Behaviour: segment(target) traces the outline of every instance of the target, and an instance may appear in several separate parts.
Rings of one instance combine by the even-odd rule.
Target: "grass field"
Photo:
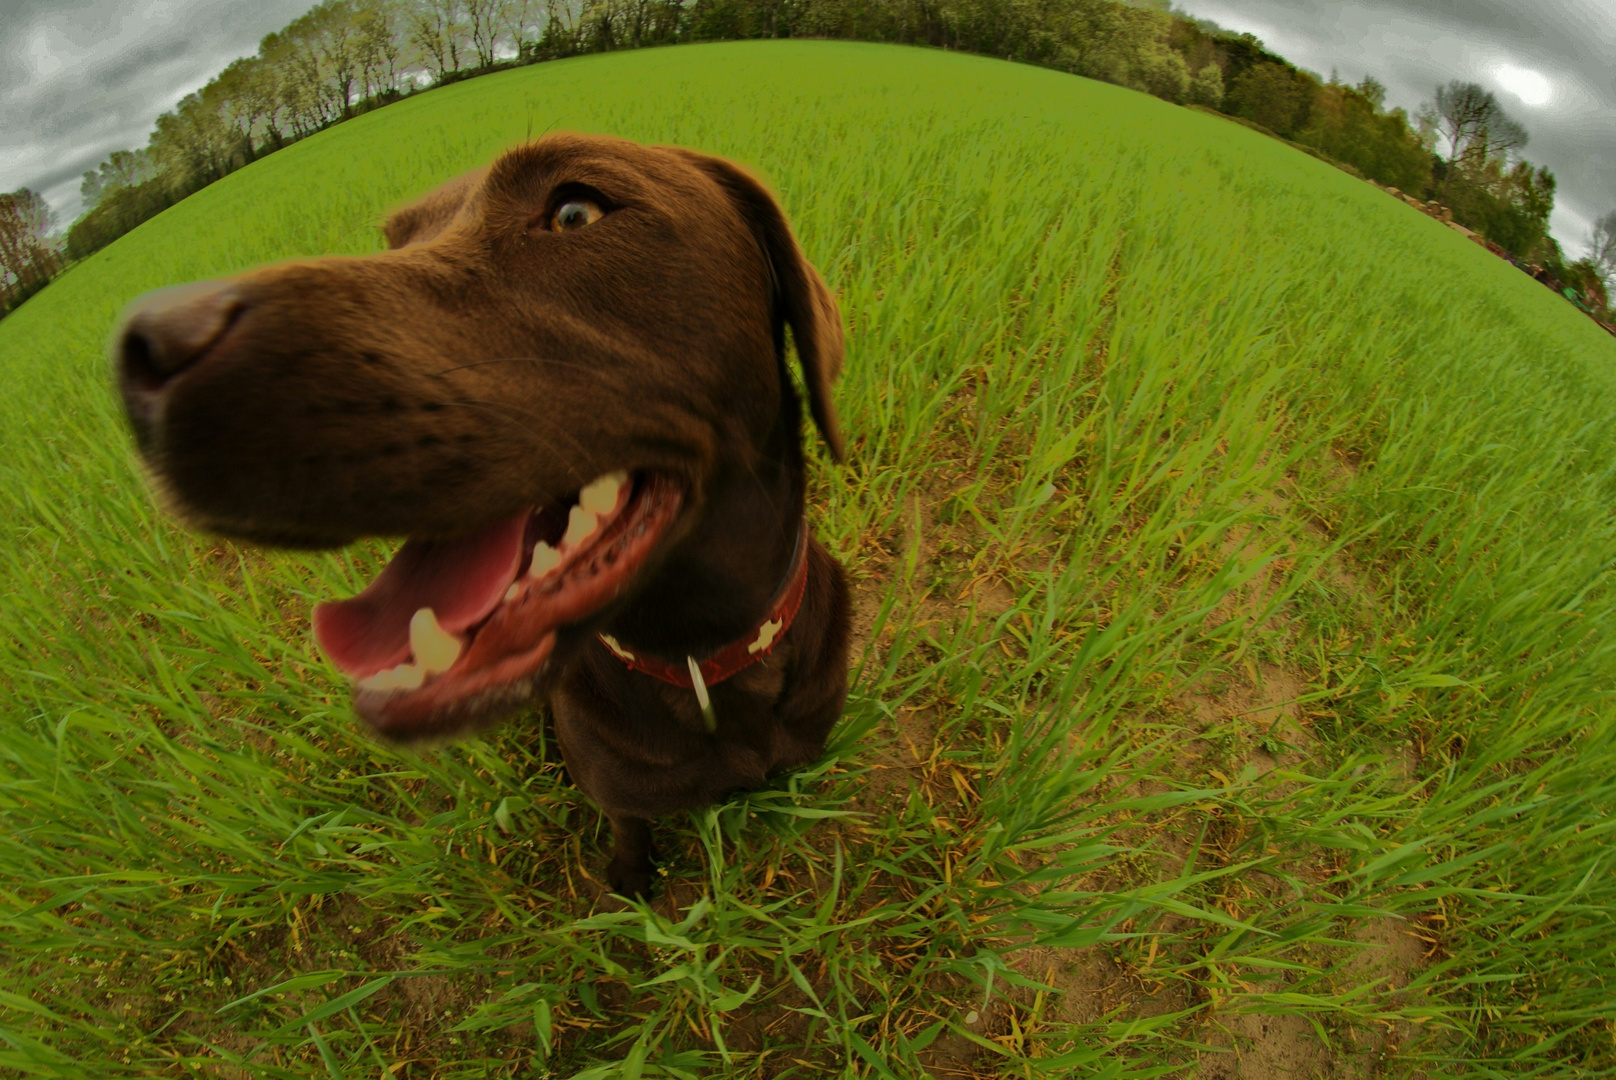
[[[1616,531],[1616,342],[1527,276],[1368,185],[1240,127],[1104,84],[960,54],[820,42],[760,42],[621,53],[513,70],[410,99],[307,140],[209,187],[71,271],[0,324],[0,505],[6,509],[0,560],[0,1076],[467,1077],[1592,1077],[1616,1075],[1615,849]],[[103,345],[122,305],[141,291],[290,256],[375,250],[387,208],[548,129],[601,131],[731,155],[767,176],[844,307],[850,350],[838,397],[851,447],[848,466],[814,465],[811,516],[858,583],[857,665],[846,718],[819,765],[731,805],[664,823],[665,889],[648,907],[601,897],[603,820],[565,781],[537,716],[433,753],[397,752],[367,739],[307,629],[311,602],[354,589],[381,565],[382,543],[327,555],[262,553],[183,534],[151,506],[109,388]]]

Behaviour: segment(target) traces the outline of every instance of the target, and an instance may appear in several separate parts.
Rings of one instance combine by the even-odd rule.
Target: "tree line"
[[[968,51],[1050,67],[1143,91],[1172,102],[1221,113],[1387,187],[1439,202],[1518,262],[1542,266],[1556,281],[1573,284],[1610,320],[1607,280],[1616,276],[1616,210],[1602,223],[1594,258],[1570,264],[1546,230],[1556,185],[1552,173],[1523,160],[1527,132],[1476,84],[1448,84],[1412,118],[1399,108],[1385,109],[1384,88],[1370,77],[1355,86],[1322,79],[1265,50],[1257,40],[1172,11],[1167,0],[323,0],[159,118],[145,148],[116,152],[82,178],[85,210],[60,245],[67,260],[81,259],[194,191],[292,141],[409,94],[503,67],[589,53],[681,42],[784,37],[821,37],[923,45]],[[32,235],[34,247],[0,248],[0,312],[47,281],[60,263],[34,207],[25,227],[0,226],[0,237]],[[19,191],[0,213],[34,205]]]

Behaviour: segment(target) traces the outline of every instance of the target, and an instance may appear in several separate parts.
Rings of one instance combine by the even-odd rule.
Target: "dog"
[[[162,290],[135,302],[114,339],[116,384],[158,497],[192,527],[259,545],[323,549],[371,536],[406,538],[388,566],[356,597],[319,604],[312,619],[319,646],[355,685],[355,711],[384,738],[439,738],[482,726],[536,698],[547,701],[568,774],[608,817],[615,841],[606,876],[615,893],[644,898],[654,877],[651,818],[711,803],[818,757],[847,693],[849,598],[843,569],[806,526],[802,408],[787,365],[784,328],[790,327],[812,420],[838,463],[844,447],[830,391],[845,351],[839,307],[763,183],[739,165],[685,149],[558,133],[517,148],[390,215],[383,228],[388,250],[364,257],[325,257],[274,264],[223,280]]]

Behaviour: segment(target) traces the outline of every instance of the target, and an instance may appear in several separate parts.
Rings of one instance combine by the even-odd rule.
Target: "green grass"
[[[1613,858],[1616,520],[1616,346],[1583,316],[1505,263],[1367,185],[1254,133],[1105,84],[957,54],[813,41],[669,48],[553,63],[482,78],[368,114],[231,175],[75,268],[1,324],[0,703],[0,1076],[1158,1077],[1201,1060],[1199,1076],[1616,1076]],[[375,250],[385,210],[552,127],[688,145],[748,162],[768,177],[840,300],[851,334],[839,396],[851,462],[813,468],[814,526],[857,579],[860,642],[847,715],[822,763],[749,798],[664,824],[665,892],[648,907],[599,899],[603,821],[562,777],[537,716],[432,753],[397,752],[368,740],[307,631],[310,602],[354,588],[379,566],[385,544],[320,555],[255,552],[182,533],[151,505],[109,389],[103,346],[121,306],[141,291],[290,256]]]

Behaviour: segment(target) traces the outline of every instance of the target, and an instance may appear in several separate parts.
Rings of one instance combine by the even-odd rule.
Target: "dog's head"
[[[562,629],[579,626],[642,587],[673,545],[699,531],[719,473],[771,453],[801,460],[796,399],[782,361],[782,325],[791,326],[814,420],[836,458],[843,449],[828,388],[842,361],[842,332],[837,305],[764,186],[739,167],[692,151],[559,134],[514,150],[395,213],[384,226],[389,250],[366,258],[332,257],[278,264],[216,282],[165,290],[137,301],[116,340],[118,382],[137,443],[168,503],[196,527],[269,546],[334,547],[368,535],[409,538],[391,564],[359,597],[318,607],[314,624],[323,649],[358,685],[358,710],[383,731],[406,736],[460,726],[530,695]]]

